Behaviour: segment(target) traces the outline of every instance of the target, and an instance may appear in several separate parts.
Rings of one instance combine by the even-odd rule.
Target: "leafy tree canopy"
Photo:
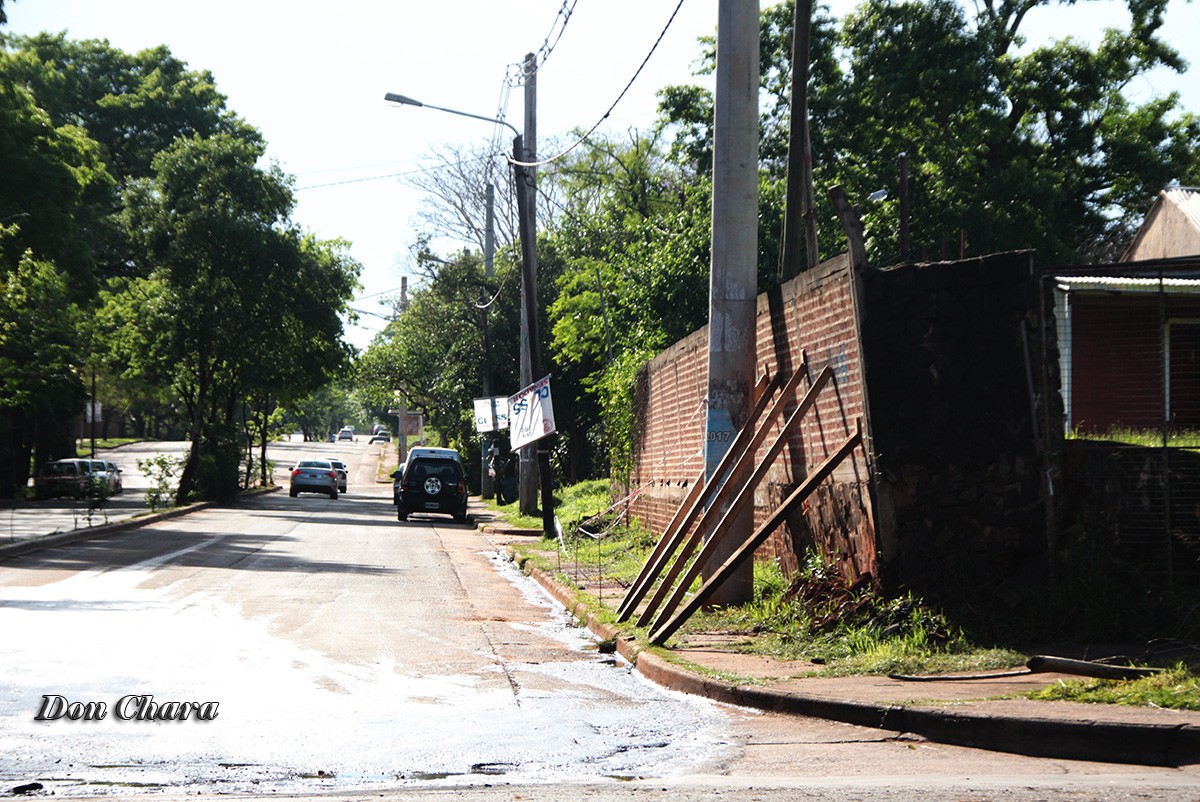
[[[941,245],[966,235],[970,253],[1034,247],[1047,262],[1110,258],[1127,241],[1154,195],[1172,178],[1188,183],[1200,180],[1200,120],[1180,108],[1177,95],[1134,104],[1123,94],[1130,81],[1157,67],[1181,70],[1187,65],[1159,36],[1167,0],[1130,0],[1128,30],[1108,30],[1095,48],[1069,38],[1025,50],[1020,25],[1048,1],[982,4],[972,18],[954,0],[866,0],[836,26],[822,13],[815,18],[809,99],[817,192],[839,183],[851,198],[863,198],[880,188],[892,190],[889,202],[864,211],[873,259],[884,264],[898,259],[896,161],[902,152],[910,159],[913,239],[933,258]],[[763,105],[763,167],[774,181],[785,175],[778,157],[787,117],[782,103],[791,69],[791,2],[763,11]],[[675,134],[675,153],[703,174],[711,162],[711,96],[696,87],[669,87],[660,94],[664,125]],[[822,253],[828,255],[844,247],[830,208],[824,203],[821,212]],[[715,53],[709,41],[704,55],[709,70]]]

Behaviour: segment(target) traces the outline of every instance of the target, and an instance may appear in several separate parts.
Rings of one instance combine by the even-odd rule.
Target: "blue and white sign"
[[[493,397],[473,399],[475,422],[477,432],[485,432],[506,429],[509,425],[509,399],[505,397]]]
[[[550,377],[546,376],[508,399],[510,410],[510,443],[514,451],[530,443],[556,432],[550,385]]]

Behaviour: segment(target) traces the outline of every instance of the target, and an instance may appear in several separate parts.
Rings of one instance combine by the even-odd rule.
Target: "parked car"
[[[429,448],[417,448],[410,451],[400,482],[399,497],[397,507],[397,519],[403,521],[412,513],[439,513],[452,515],[456,522],[467,521],[467,486],[460,456],[453,449]]]
[[[36,498],[43,499],[63,496],[78,498],[84,495],[86,484],[91,473],[90,461],[81,459],[60,459],[43,465],[36,480]]]
[[[390,443],[392,439],[389,432],[384,431],[375,434],[370,438],[369,443],[371,444],[386,443]]]
[[[348,491],[348,469],[344,461],[337,459],[330,459],[330,463],[338,473],[338,484],[339,492],[344,493]]]
[[[398,506],[400,502],[400,492],[401,480],[407,463],[400,463],[399,467],[390,474],[393,481],[393,504]]]
[[[301,492],[312,492],[326,494],[332,499],[337,499],[339,492],[337,471],[329,460],[311,459],[304,459],[297,462],[291,473],[289,493],[294,498]]]
[[[344,427],[338,432],[337,439],[339,441],[353,441],[355,433],[353,428],[349,427]]]
[[[120,468],[112,461],[91,459],[87,461],[90,467],[90,473],[94,481],[98,482],[109,494],[118,494],[123,492],[123,486]]]

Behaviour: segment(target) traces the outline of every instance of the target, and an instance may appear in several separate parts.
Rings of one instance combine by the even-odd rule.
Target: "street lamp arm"
[[[502,119],[489,117],[424,103],[408,97],[394,93],[385,93],[385,101],[406,105],[429,108],[457,115],[485,121],[506,126],[517,136],[522,135],[514,126]]]

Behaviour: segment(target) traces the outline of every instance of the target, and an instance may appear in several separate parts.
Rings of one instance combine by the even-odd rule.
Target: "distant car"
[[[290,496],[295,497],[301,492],[312,492],[326,494],[331,499],[337,499],[339,492],[339,476],[337,471],[330,460],[306,459],[299,461],[292,470],[289,490]]]
[[[344,461],[337,459],[330,459],[330,463],[338,473],[338,484],[339,492],[343,493],[347,492],[348,486],[348,469]]]
[[[64,496],[75,498],[83,497],[91,468],[91,461],[82,459],[60,459],[43,465],[36,480],[36,498],[43,499]]]
[[[99,483],[111,494],[117,494],[123,491],[121,471],[116,464],[109,460],[87,460],[93,480]]]
[[[401,463],[396,471],[392,472],[391,477],[393,480],[393,504],[398,506],[400,502],[400,488],[402,476],[405,469],[406,463]]]
[[[457,450],[436,448],[418,448],[410,451],[400,482],[397,516],[400,521],[407,520],[408,516],[415,513],[439,513],[451,515],[456,522],[467,521],[467,487],[462,462]]]
[[[390,433],[385,431],[376,434],[371,437],[369,441],[370,444],[390,443],[392,439]]]
[[[339,441],[345,440],[353,442],[355,433],[353,429],[349,427],[344,427],[338,432],[337,439]]]

